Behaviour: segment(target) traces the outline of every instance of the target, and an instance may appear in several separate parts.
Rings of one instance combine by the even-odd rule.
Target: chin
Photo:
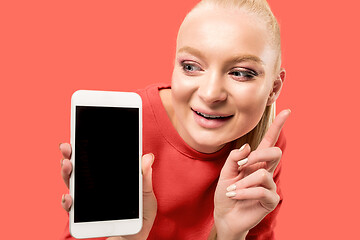
[[[221,138],[218,134],[211,133],[203,134],[205,133],[201,133],[196,135],[192,134],[191,133],[194,142],[193,146],[197,151],[205,153],[211,153],[215,152],[219,150],[226,144],[234,140],[229,139],[225,139]]]

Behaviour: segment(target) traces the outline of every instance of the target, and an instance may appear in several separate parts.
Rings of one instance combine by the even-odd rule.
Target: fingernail
[[[65,194],[63,194],[62,197],[61,201],[63,202],[61,203],[65,203]]]
[[[248,162],[248,158],[246,158],[237,162],[239,166],[243,166],[244,165]]]
[[[236,185],[234,184],[232,185],[231,185],[226,189],[228,192],[233,191],[236,189]]]
[[[290,114],[291,112],[291,110],[289,109],[287,109]]]
[[[246,143],[238,150],[241,151],[245,148],[246,144]]]
[[[62,143],[59,143],[59,148],[61,151],[61,147]]]
[[[232,197],[236,196],[236,192],[232,192],[234,191],[230,192],[227,192],[226,195],[228,197]]]

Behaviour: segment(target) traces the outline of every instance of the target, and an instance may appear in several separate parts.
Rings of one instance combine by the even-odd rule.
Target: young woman
[[[135,235],[109,238],[110,239],[173,239],[217,239],[221,240],[244,239],[274,239],[273,231],[275,218],[281,202],[281,194],[278,186],[280,169],[279,164],[286,141],[280,131],[291,111],[281,111],[274,121],[274,104],[280,93],[286,72],[281,68],[280,37],[278,24],[265,0],[203,0],[186,16],[178,32],[175,63],[171,86],[163,85],[154,85],[138,91],[143,100],[144,128],[144,154],[142,164],[144,183],[144,223],[141,232]],[[67,186],[72,169],[70,160],[71,146],[64,143],[59,146],[63,156],[61,173]],[[72,203],[71,195],[65,194],[62,199],[63,208],[68,211]],[[62,239],[72,239],[67,230]]]

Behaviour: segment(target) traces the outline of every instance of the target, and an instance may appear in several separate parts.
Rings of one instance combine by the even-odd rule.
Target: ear
[[[267,102],[267,106],[268,106],[274,103],[279,96],[283,85],[284,80],[285,82],[285,78],[286,74],[285,69],[281,68],[278,74],[277,75],[275,80],[274,80],[272,89],[269,95],[268,101]]]

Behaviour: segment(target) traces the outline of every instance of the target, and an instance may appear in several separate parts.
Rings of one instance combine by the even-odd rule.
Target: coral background
[[[87,89],[129,91],[157,82],[170,82],[175,48],[176,33],[184,15],[196,4],[195,0],[170,1],[166,0],[140,1],[105,1],[83,0],[75,1],[16,0],[0,2],[0,168],[1,239],[57,239],[64,230],[67,216],[60,204],[61,195],[67,191],[60,174],[60,153],[57,146],[61,142],[68,142],[70,137],[70,96],[76,89]],[[284,128],[288,141],[288,146],[283,158],[282,186],[285,199],[277,221],[276,234],[279,240],[328,239],[353,239],[358,236],[359,196],[359,122],[359,48],[360,36],[355,25],[360,22],[358,1],[296,1],[268,0],[281,25],[283,46],[283,65],[288,73],[283,90],[278,102],[278,110],[290,108],[292,113]]]

